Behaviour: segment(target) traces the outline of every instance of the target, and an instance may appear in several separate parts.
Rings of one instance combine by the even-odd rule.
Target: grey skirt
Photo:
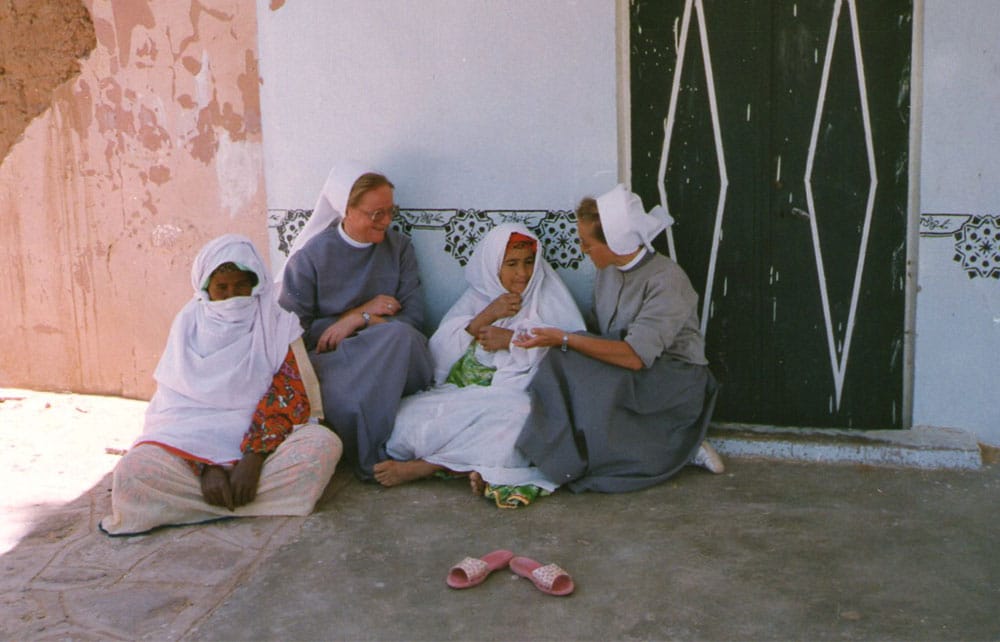
[[[576,352],[550,350],[529,386],[532,409],[515,445],[554,482],[568,486],[572,491],[627,492],[661,483],[676,473],[692,458],[704,437],[714,408],[719,386],[707,366],[690,364],[665,357],[658,358],[649,369],[634,371],[604,363]]]

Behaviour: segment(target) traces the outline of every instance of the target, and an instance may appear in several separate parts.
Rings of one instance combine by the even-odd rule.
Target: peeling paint
[[[110,21],[98,18],[94,18],[93,23],[97,42],[107,49],[112,50],[116,49],[116,42],[114,26]]]
[[[175,225],[167,224],[157,225],[152,231],[151,235],[152,239],[151,241],[153,246],[158,248],[173,245],[182,234],[183,230]]]
[[[200,60],[191,56],[183,56],[181,60],[183,67],[193,75],[199,74],[202,68],[202,64]]]
[[[138,134],[143,146],[147,149],[153,151],[159,150],[163,146],[169,144],[170,138],[166,130],[159,126],[156,115],[150,108],[144,106],[140,108]]]
[[[146,0],[111,0],[111,4],[114,18],[114,28],[116,39],[116,48],[120,64],[124,67],[128,65],[131,51],[131,44],[132,34],[136,27],[141,26],[151,29],[155,28],[156,24],[151,8]]]
[[[259,86],[261,82],[257,57],[253,49],[247,49],[244,55],[245,71],[237,77],[237,81],[243,104],[243,117],[245,132],[255,134],[261,132],[261,115]]]
[[[190,295],[187,276],[190,259],[205,241],[226,231],[244,234],[266,247],[266,206],[263,184],[255,8],[241,0],[186,0],[170,3],[135,0],[78,0],[0,2],[0,16],[11,8],[75,7],[90,24],[92,51],[83,49],[79,75],[38,96],[42,111],[16,134],[20,137],[0,166],[0,253],[10,260],[0,262],[0,299],[8,302],[0,314],[0,326],[10,329],[8,350],[0,351],[0,369],[8,385],[148,397],[156,384],[151,376],[174,315]],[[0,56],[8,72],[6,50],[25,30],[10,39],[0,18]],[[10,114],[0,85],[0,151]],[[58,50],[65,43],[59,30],[44,41]],[[22,46],[21,50],[40,60],[49,50]]]
[[[149,177],[152,182],[158,185],[162,185],[169,181],[171,177],[171,173],[170,168],[162,165],[156,165],[149,168]]]
[[[199,108],[203,109],[207,107],[213,96],[209,53],[207,50],[202,52],[201,65],[199,71],[195,74],[196,90],[196,101]]]
[[[76,287],[81,291],[85,293],[90,293],[92,289],[89,261],[89,257],[85,256],[81,256],[74,262],[73,271],[73,280]]]
[[[40,334],[44,334],[53,335],[62,334],[63,330],[57,327],[52,326],[44,324],[35,324],[32,328],[33,331]]]
[[[219,148],[215,166],[220,190],[220,204],[232,218],[244,212],[257,194],[259,185],[258,178],[262,172],[262,163],[261,144],[254,142],[234,141],[224,132],[219,141]]]

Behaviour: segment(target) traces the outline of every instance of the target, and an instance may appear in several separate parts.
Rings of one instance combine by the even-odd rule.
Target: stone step
[[[867,465],[929,469],[979,470],[983,464],[981,448],[973,434],[957,429],[926,426],[916,426],[907,430],[857,430],[779,427],[730,423],[712,423],[708,438],[722,456],[739,458],[746,457],[805,462],[863,464]]]

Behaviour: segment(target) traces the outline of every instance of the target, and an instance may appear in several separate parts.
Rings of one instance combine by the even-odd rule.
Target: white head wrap
[[[441,382],[454,361],[469,346],[469,336],[464,330],[472,318],[499,296],[507,292],[500,280],[499,275],[511,234],[519,233],[536,241],[535,268],[522,296],[521,308],[516,315],[497,320],[493,325],[516,332],[537,327],[556,327],[572,332],[586,328],[583,319],[569,290],[544,258],[542,245],[535,234],[523,225],[509,223],[496,226],[480,240],[465,269],[465,275],[471,291],[466,293],[446,315],[431,340],[431,349],[437,366],[436,379]],[[487,352],[478,346],[476,350],[476,359],[482,364],[496,367],[492,385],[511,384],[526,387],[547,349],[526,349],[510,345],[506,351]]]
[[[174,320],[167,343],[154,375],[159,386],[147,410],[143,435],[136,441],[161,443],[199,459],[215,463],[224,463],[241,459],[240,443],[250,424],[254,410],[286,356],[289,346],[302,332],[298,318],[278,305],[268,269],[250,239],[230,233],[212,240],[202,248],[192,266],[191,279],[194,295]],[[205,288],[212,273],[220,265],[228,262],[256,274],[258,281],[250,296],[232,297],[222,301],[211,301]]]
[[[652,240],[661,232],[674,222],[665,209],[658,205],[646,213],[639,197],[625,188],[621,183],[614,188],[596,199],[599,216],[608,247],[616,254],[625,255],[634,251],[641,245],[652,251]]]
[[[331,225],[342,219],[345,215],[350,192],[358,178],[367,173],[379,173],[359,161],[347,160],[336,165],[331,169],[309,219],[294,240],[289,252],[289,257],[303,247],[308,241]],[[284,269],[276,276],[280,282]]]

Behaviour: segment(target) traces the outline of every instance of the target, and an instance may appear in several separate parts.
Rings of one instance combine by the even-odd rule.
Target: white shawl
[[[649,251],[653,251],[652,240],[667,227],[673,224],[673,220],[663,207],[658,205],[646,213],[640,198],[625,188],[621,183],[614,188],[596,199],[601,226],[609,248],[616,254],[625,255],[634,251],[640,246],[645,246]]]
[[[295,315],[280,308],[267,267],[250,240],[240,235],[230,234],[212,240],[202,248],[192,266],[191,279],[194,295],[174,320],[165,349],[154,374],[158,387],[146,413],[144,431],[135,443],[152,442],[162,444],[200,460],[213,463],[228,463],[241,459],[240,446],[259,401],[269,387],[274,375],[283,362],[291,342],[301,335],[301,327]],[[233,297],[222,301],[211,301],[205,288],[211,274],[220,264],[231,262],[257,275],[258,281],[250,296]]]
[[[435,364],[435,382],[442,385],[452,366],[466,351],[474,338],[464,330],[474,317],[499,296],[506,292],[500,281],[499,274],[511,233],[516,232],[537,240],[534,271],[522,296],[522,307],[516,315],[498,320],[493,325],[516,332],[537,327],[557,327],[569,332],[583,330],[585,325],[572,295],[556,273],[544,260],[541,242],[525,226],[518,224],[502,224],[493,228],[479,243],[465,269],[466,279],[470,286],[447,313],[430,340],[429,345]],[[488,352],[477,346],[476,359],[484,365],[497,367],[491,385],[513,385],[525,389],[546,351],[542,348],[526,349],[510,345],[506,351]]]

